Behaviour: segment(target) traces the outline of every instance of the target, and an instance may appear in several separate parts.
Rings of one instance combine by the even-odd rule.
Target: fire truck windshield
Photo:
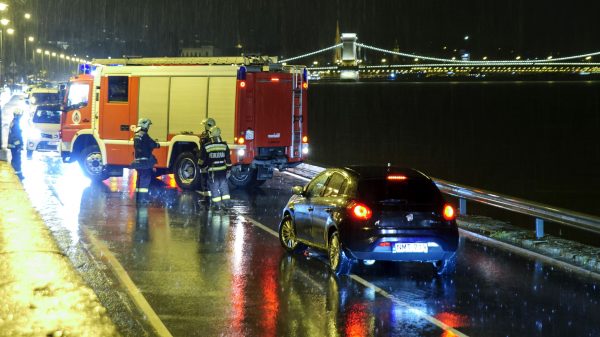
[[[80,108],[87,106],[88,102],[89,84],[79,83],[72,83],[69,87],[67,101],[67,109],[71,109]]]

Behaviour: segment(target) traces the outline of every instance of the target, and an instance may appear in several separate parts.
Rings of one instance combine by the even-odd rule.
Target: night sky
[[[56,41],[68,42],[67,53],[100,57],[128,55],[161,56],[176,56],[181,48],[212,44],[228,55],[236,52],[234,46],[240,43],[245,53],[259,53],[289,57],[333,45],[338,20],[341,32],[356,32],[360,42],[392,50],[397,41],[400,51],[436,56],[449,57],[457,55],[454,50],[467,49],[473,57],[510,58],[520,54],[523,58],[545,57],[550,54],[566,56],[600,50],[600,21],[597,17],[600,6],[599,1],[573,1],[503,0],[455,1],[433,0],[322,0],[318,1],[228,0],[14,0],[9,2],[18,26],[17,12],[30,11],[34,16],[33,20],[17,31],[31,31],[43,47],[57,48]],[[466,34],[470,37],[468,41],[463,40]]]

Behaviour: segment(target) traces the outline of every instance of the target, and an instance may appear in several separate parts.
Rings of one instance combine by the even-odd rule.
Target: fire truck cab
[[[229,144],[233,166],[229,182],[238,187],[257,185],[272,177],[274,168],[281,170],[301,164],[308,152],[308,141],[306,127],[307,72],[304,67],[273,64],[271,59],[253,59],[242,57],[206,58],[141,58],[96,60],[79,75],[72,78],[67,89],[64,112],[61,119],[61,156],[65,162],[78,161],[86,175],[94,180],[103,180],[111,176],[122,176],[124,168],[128,168],[134,158],[133,142],[134,128],[139,118],[150,118],[152,122],[149,135],[160,143],[161,147],[153,151],[158,161],[155,167],[157,175],[173,173],[179,187],[183,189],[194,189],[198,187],[200,169],[197,165],[197,151],[200,146],[200,135],[204,131],[200,121],[208,117],[214,118],[221,130],[221,137]]]

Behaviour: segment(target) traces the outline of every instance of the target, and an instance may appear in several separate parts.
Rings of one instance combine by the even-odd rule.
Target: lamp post
[[[7,161],[7,152],[5,148],[4,150],[3,143],[3,135],[2,110],[0,106],[0,160]],[[0,22],[1,26],[0,27],[0,88],[2,85],[2,69],[3,63],[2,65],[3,60],[2,37],[2,26],[7,24],[10,22],[6,19],[2,19]],[[8,5],[4,3],[0,3],[0,13],[7,9]],[[1,92],[1,87],[0,90]]]
[[[24,54],[25,60],[26,62],[28,58],[27,51],[27,42],[34,42],[35,40],[34,36],[24,37]]]

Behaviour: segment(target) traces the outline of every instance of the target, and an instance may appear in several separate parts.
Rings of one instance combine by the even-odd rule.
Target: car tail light
[[[448,221],[451,221],[455,219],[455,211],[453,207],[451,205],[447,204],[446,204],[443,209],[443,218]]]
[[[354,202],[350,204],[349,209],[352,217],[359,220],[367,220],[371,218],[372,214],[372,213],[371,209],[367,206],[361,203]]]

